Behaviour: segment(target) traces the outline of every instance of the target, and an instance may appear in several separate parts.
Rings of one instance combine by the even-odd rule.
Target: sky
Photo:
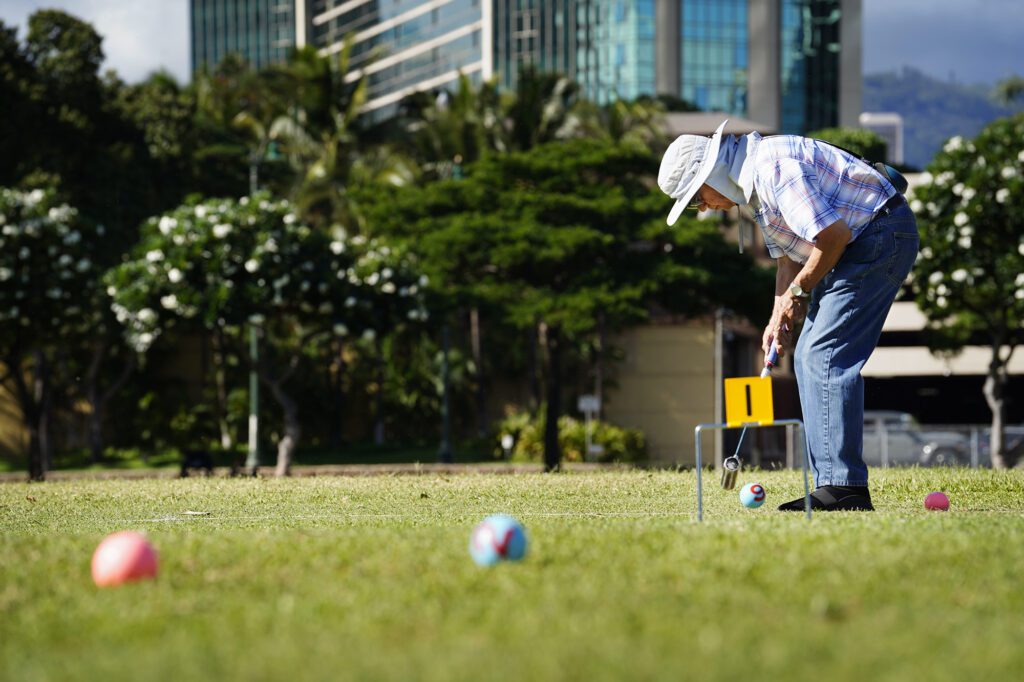
[[[982,83],[988,85],[1014,74],[1024,75],[1024,0],[863,0],[864,74],[897,70],[909,66],[941,79],[952,79],[965,84]],[[189,53],[188,0],[0,0],[0,18],[5,24],[21,26],[23,37],[28,15],[40,8],[60,8],[92,23],[103,37],[107,67],[114,68],[127,82],[137,82],[156,69],[166,69],[181,81],[189,79]]]

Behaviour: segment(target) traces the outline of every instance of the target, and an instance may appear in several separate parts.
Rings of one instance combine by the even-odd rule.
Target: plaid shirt
[[[784,254],[794,261],[804,264],[812,253],[814,240],[819,232],[842,219],[852,231],[851,241],[855,240],[875,215],[897,191],[889,181],[864,162],[833,146],[812,139],[795,136],[773,136],[762,138],[755,133],[757,143],[753,156],[753,188],[759,203],[756,218],[761,228],[770,256],[777,259]]]

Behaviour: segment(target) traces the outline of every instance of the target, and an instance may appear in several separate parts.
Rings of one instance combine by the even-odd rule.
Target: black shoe
[[[828,486],[822,486],[811,493],[811,509],[817,511],[874,511],[868,487]],[[778,511],[805,511],[805,498],[801,497],[778,506]]]

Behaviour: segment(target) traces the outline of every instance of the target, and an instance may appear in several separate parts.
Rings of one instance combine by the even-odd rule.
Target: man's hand
[[[798,323],[803,320],[807,312],[807,303],[802,299],[798,299],[788,292],[778,298],[776,304],[776,311],[773,316],[768,344],[765,351],[767,354],[771,339],[775,340],[780,359],[791,349],[792,337],[791,330],[796,329]]]

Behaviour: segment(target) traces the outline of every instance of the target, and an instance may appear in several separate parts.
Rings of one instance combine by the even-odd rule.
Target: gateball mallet
[[[748,426],[744,423],[736,449],[734,454],[723,461],[723,469],[721,481],[722,488],[726,490],[734,489],[741,464],[739,457],[739,453]],[[778,363],[778,349],[774,339],[765,360],[764,366],[759,377],[764,378],[770,376],[772,368]]]

